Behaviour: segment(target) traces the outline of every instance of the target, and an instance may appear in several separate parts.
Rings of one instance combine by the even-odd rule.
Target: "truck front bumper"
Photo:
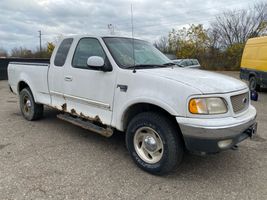
[[[246,112],[246,113],[240,116],[236,117],[219,118],[207,119],[193,118],[175,117],[179,125],[184,138],[184,140],[186,147],[189,151],[196,152],[215,153],[224,150],[232,148],[233,146],[249,137],[251,137],[255,134],[257,130],[256,115],[256,109],[251,105]]]

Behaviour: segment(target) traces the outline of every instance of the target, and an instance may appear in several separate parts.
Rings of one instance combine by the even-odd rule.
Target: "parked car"
[[[216,153],[233,147],[238,143],[256,134],[256,110],[251,104],[249,97],[249,90],[246,84],[239,80],[223,75],[205,71],[175,67],[172,62],[152,45],[144,41],[130,38],[116,37],[75,36],[64,38],[54,50],[49,64],[39,63],[26,63],[14,62],[9,64],[8,69],[9,84],[11,89],[20,98],[20,107],[23,117],[30,121],[40,119],[43,114],[44,105],[60,110],[58,118],[93,131],[107,137],[111,136],[115,129],[126,133],[126,144],[132,158],[140,168],[154,174],[165,174],[176,168],[181,161],[185,150],[202,153]]]
[[[240,77],[242,79],[248,80],[249,82],[249,86],[250,90],[254,90],[258,91],[261,87],[267,87],[267,36],[263,37],[261,37],[253,38],[249,39],[246,44],[243,52],[241,64]]]
[[[196,68],[200,68],[201,66],[198,60],[196,59],[175,59],[177,60],[172,60],[174,63],[181,67]]]

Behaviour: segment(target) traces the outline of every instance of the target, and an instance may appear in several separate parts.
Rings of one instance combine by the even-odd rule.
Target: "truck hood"
[[[241,81],[237,79],[224,75],[212,72],[202,70],[186,68],[180,68],[176,67],[172,68],[164,68],[137,70],[143,73],[150,73],[148,74],[153,75],[174,81],[180,82],[180,83],[188,85],[199,90],[204,94],[225,93],[241,90],[247,88],[247,85]]]

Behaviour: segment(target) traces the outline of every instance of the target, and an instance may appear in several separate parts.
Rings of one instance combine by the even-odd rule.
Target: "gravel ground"
[[[259,102],[253,102],[258,112],[258,135],[252,140],[247,140],[239,145],[239,150],[234,151],[230,150],[214,155],[203,156],[203,157],[187,154],[179,169],[170,175],[161,177],[151,175],[137,168],[131,159],[126,149],[123,134],[116,134],[108,139],[87,131],[56,118],[57,111],[45,108],[45,116],[41,121],[29,122],[23,119],[19,110],[17,97],[9,92],[6,81],[0,81],[0,199],[184,199],[267,199],[267,92],[260,92]],[[229,75],[238,77],[237,72],[228,72]]]

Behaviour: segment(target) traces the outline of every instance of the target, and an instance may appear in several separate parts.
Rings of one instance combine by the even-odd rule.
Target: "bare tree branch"
[[[238,11],[228,11],[224,13],[220,16],[217,16],[215,21],[211,25],[211,29],[218,33],[219,37],[218,39],[222,46],[222,48],[228,47],[234,44],[245,43],[247,39],[253,37],[257,37],[266,34],[267,30],[267,3],[257,3],[253,8],[246,10],[245,9]]]

